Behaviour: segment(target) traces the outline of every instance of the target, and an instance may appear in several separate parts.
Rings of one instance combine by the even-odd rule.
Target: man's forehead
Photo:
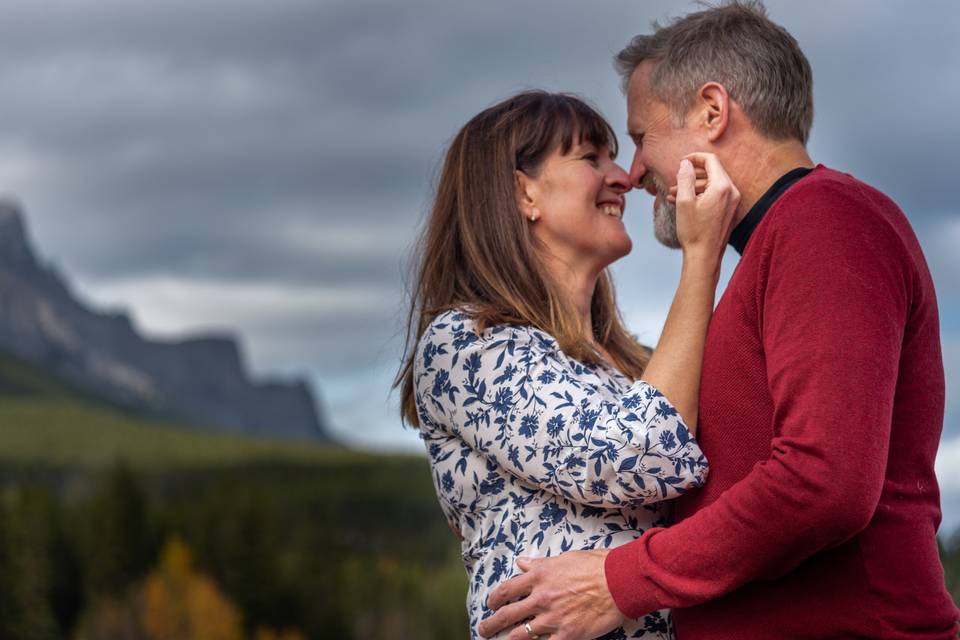
[[[656,63],[651,60],[645,60],[636,66],[631,75],[629,81],[629,86],[631,87],[638,86],[645,89],[649,85],[650,77],[656,67]]]
[[[652,97],[649,87],[650,76],[655,66],[652,61],[644,61],[633,71],[628,82],[627,89],[628,127],[631,131],[635,128],[642,128],[650,108],[656,101]]]

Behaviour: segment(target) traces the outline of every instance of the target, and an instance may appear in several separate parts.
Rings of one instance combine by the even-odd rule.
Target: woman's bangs
[[[590,144],[596,147],[605,147],[609,150],[611,157],[615,157],[618,151],[618,143],[615,133],[603,117],[596,111],[579,99],[565,96],[557,96],[562,102],[556,116],[559,124],[561,153],[567,154],[574,145],[574,135],[578,144]]]

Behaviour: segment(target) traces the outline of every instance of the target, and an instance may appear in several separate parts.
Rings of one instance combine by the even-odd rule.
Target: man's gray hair
[[[812,73],[809,63],[793,37],[783,28],[770,20],[762,3],[757,0],[733,0],[677,19],[666,25],[653,24],[654,34],[636,36],[615,58],[615,65],[623,80],[624,92],[634,71],[645,59],[655,62],[649,85],[653,96],[668,106],[680,124],[693,104],[698,90],[707,82],[717,82],[725,87],[731,99],[737,102],[758,131],[773,139],[797,139],[806,144],[813,121]]]

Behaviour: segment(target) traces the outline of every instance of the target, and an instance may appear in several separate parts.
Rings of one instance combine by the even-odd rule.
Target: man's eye
[[[590,153],[583,156],[583,158],[592,164],[597,164],[599,160],[598,154],[594,153]]]

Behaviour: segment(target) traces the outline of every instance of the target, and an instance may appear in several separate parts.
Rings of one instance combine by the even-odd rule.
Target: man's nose
[[[629,177],[630,183],[632,187],[639,188],[643,188],[643,180],[647,172],[647,168],[643,162],[639,148],[634,155],[630,170]]]

